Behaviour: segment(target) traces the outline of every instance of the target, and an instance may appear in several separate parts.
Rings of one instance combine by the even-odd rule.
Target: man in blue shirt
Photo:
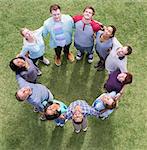
[[[43,102],[45,101],[49,101],[53,99],[53,96],[49,89],[43,85],[39,84],[30,83],[23,79],[20,75],[16,75],[16,78],[18,82],[20,88],[16,93],[15,95],[17,100],[20,101],[26,101],[35,107],[39,112],[43,112],[44,111],[44,107]]]

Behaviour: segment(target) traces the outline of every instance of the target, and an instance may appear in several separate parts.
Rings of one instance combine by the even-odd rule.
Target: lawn
[[[147,99],[147,49],[147,22],[147,2],[144,0],[88,0],[36,0],[0,0],[0,83],[0,150],[83,150],[147,150]],[[64,128],[56,128],[53,122],[41,122],[38,117],[38,115],[33,113],[31,106],[25,103],[20,103],[16,101],[14,94],[18,88],[14,73],[9,69],[9,61],[20,52],[22,45],[22,39],[19,33],[19,29],[23,27],[27,27],[34,30],[43,25],[43,21],[49,17],[49,6],[57,2],[62,8],[62,13],[73,15],[81,13],[86,5],[92,5],[96,11],[94,18],[106,25],[112,24],[116,26],[117,28],[116,36],[122,44],[130,44],[133,48],[133,54],[128,57],[128,69],[134,76],[134,80],[132,84],[127,87],[119,105],[119,108],[112,114],[108,120],[102,121],[92,117],[88,119],[89,128],[87,132],[78,134],[73,133],[73,128],[70,121],[66,124]],[[46,47],[46,56],[51,62],[50,66],[39,65],[43,73],[37,82],[39,82],[45,85],[50,89],[57,99],[61,100],[68,105],[73,101],[79,99],[85,99],[90,105],[103,91],[103,84],[107,78],[107,71],[98,72],[93,68],[98,59],[95,53],[93,65],[88,64],[86,58],[79,62],[70,63],[62,56],[62,66],[57,68],[54,64],[54,51],[48,47],[48,38],[45,39]],[[71,51],[76,55],[76,51],[72,44]]]

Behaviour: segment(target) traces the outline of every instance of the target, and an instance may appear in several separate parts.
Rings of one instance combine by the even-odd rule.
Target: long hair
[[[17,73],[18,74],[23,71],[27,71],[26,67],[21,67],[21,68],[18,66],[14,64],[14,60],[19,58],[20,59],[24,60],[25,62],[25,58],[21,57],[16,57],[18,58],[14,58],[10,61],[9,66],[12,70],[13,71]]]

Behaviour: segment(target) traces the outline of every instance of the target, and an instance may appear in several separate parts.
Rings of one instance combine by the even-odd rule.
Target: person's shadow
[[[112,145],[114,136],[114,130],[112,124],[111,118],[106,119],[108,120],[103,120],[103,121],[99,119],[98,120],[95,118],[89,117],[89,124],[91,131],[90,129],[91,135],[91,140],[90,138],[88,145],[91,146],[87,149],[91,149],[94,150],[98,148],[98,149],[111,150],[115,149],[115,145]]]
[[[82,132],[78,134],[73,132],[71,137],[70,137],[69,141],[66,146],[67,148],[67,149],[71,150],[69,149],[74,150],[80,150],[82,148],[84,141],[84,140],[86,133],[81,131]]]
[[[70,77],[70,81],[68,87],[68,92],[67,96],[66,96],[68,100],[70,100],[71,103],[73,100],[80,99],[86,99],[88,91],[88,87],[89,75],[91,67],[91,65],[87,63],[87,61],[84,57],[83,60],[79,61],[76,62],[73,67],[72,73]],[[72,98],[74,99],[71,99]]]
[[[53,131],[52,132],[52,136],[50,140],[50,143],[48,147],[50,148],[48,149],[55,150],[60,150],[61,148],[61,146],[63,138],[64,128],[61,129],[61,127],[55,127]]]
[[[19,109],[20,109],[18,113],[17,114],[13,114],[13,113],[7,115],[12,115],[11,118],[12,119],[7,120],[7,123],[3,130],[5,133],[5,149],[9,150],[10,149],[17,149],[22,147],[22,149],[42,149],[43,146],[47,144],[47,132],[45,126],[45,122],[40,121],[39,119],[39,115],[32,112],[32,110],[28,104],[19,104],[22,105]]]

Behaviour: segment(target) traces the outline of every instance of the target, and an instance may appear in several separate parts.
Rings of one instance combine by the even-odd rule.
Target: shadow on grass
[[[101,121],[103,120],[98,119],[98,120],[94,118],[90,118],[89,116],[89,125],[91,129],[91,134],[89,142],[88,146],[89,145],[90,147],[88,149],[94,150],[98,148],[98,149],[103,150],[103,149],[106,150],[111,150],[115,149],[112,143],[113,143],[113,138],[114,132],[113,134],[113,129],[110,117],[108,120]]]
[[[49,144],[48,148],[52,150],[60,150],[61,148],[61,146],[63,138],[64,128],[61,129],[61,127],[55,127],[53,131],[52,132],[52,136],[50,140],[50,144]]]
[[[24,104],[17,114],[14,114],[12,111],[13,116],[11,116],[11,114],[8,115],[10,119],[7,120],[7,124],[3,129],[3,130],[5,133],[5,137],[4,137],[6,142],[4,146],[6,150],[19,149],[29,149],[27,150],[34,149],[42,149],[47,142],[47,132],[45,126],[45,122],[41,122],[38,117],[39,117],[38,114],[34,114],[33,112],[27,111],[31,108],[25,108],[26,104]]]
[[[77,61],[74,65],[70,78],[70,81],[68,87],[68,93],[69,93],[71,94],[67,95],[68,99],[71,99],[72,96],[73,98],[74,99],[69,101],[72,102],[73,100],[80,99],[87,99],[88,89],[89,91],[88,87],[89,77],[91,66],[92,65],[88,64],[86,59],[84,59],[80,61]]]
[[[69,141],[66,146],[68,148],[66,149],[73,150],[80,150],[82,148],[84,141],[84,140],[86,133],[80,133],[78,134],[73,132],[71,137],[70,137]]]
[[[66,84],[67,86],[67,81],[66,79],[68,78],[67,69],[67,63],[68,63],[66,58],[63,55],[62,64],[62,65],[58,67],[54,64],[52,64],[51,72],[49,76],[50,76],[49,83],[48,81],[48,86],[51,91],[55,96],[56,99],[56,97],[62,100],[63,96],[66,96],[66,91],[67,87]]]
[[[103,88],[105,77],[105,71],[95,71],[95,72],[91,80],[92,83],[90,89],[90,96],[92,100],[93,98],[93,101],[100,95],[103,93]]]

